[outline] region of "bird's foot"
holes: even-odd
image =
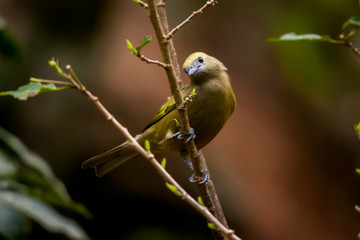
[[[186,140],[184,142],[184,143],[188,143],[190,140],[195,139],[196,136],[193,128],[190,128],[190,132],[186,135]],[[185,139],[182,133],[179,131],[172,135],[172,138],[177,138],[179,140],[183,140]]]
[[[193,183],[203,184],[207,182],[210,178],[209,175],[208,175],[206,170],[203,170],[202,172],[202,176],[198,177],[200,176],[195,176],[195,174],[194,174],[190,177],[189,181]]]

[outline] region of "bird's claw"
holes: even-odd
[[[203,184],[207,182],[210,178],[209,175],[208,175],[206,170],[203,170],[202,173],[202,177],[200,180],[198,176],[194,176],[196,175],[194,173],[189,179],[190,182],[194,183]]]
[[[196,136],[193,128],[190,128],[190,132],[186,135],[188,136],[186,140],[185,139],[184,143],[188,143],[190,140],[195,139]],[[172,135],[172,138],[177,138],[179,140],[183,140],[184,138],[183,134],[179,131]]]

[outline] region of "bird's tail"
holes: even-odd
[[[137,155],[136,151],[131,147],[130,146],[128,142],[124,142],[124,143],[106,152],[93,157],[89,159],[82,163],[81,167],[85,169],[90,168],[95,168],[95,170],[96,176],[101,177],[103,176],[121,164]]]

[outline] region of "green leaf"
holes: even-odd
[[[176,119],[174,119],[175,123],[178,129],[179,127],[180,129],[180,124],[178,120]]]
[[[357,27],[357,28],[360,27],[360,18],[359,16],[355,16],[350,18],[345,22],[344,23],[342,27],[343,30],[350,26]]]
[[[140,46],[136,47],[136,49],[139,53],[141,50],[141,49],[149,43],[151,42],[151,35],[149,35],[145,37],[142,41]]]
[[[207,225],[209,229],[217,231],[217,228],[214,223],[208,223]]]
[[[196,91],[194,87],[191,93],[191,96],[195,96],[196,95]]]
[[[178,190],[177,187],[167,182],[165,182],[166,187],[173,193],[177,196],[181,196],[181,194]]]
[[[130,50],[131,54],[136,55],[138,54],[138,52],[133,46],[131,42],[127,39],[126,40],[127,44],[127,48]]]
[[[356,133],[360,132],[360,121],[359,123],[354,125],[354,130]]]
[[[5,205],[0,203],[0,239],[4,238],[8,240],[12,240],[27,239],[29,238],[31,231],[31,226],[30,221],[27,217],[13,209]]]
[[[54,58],[52,59],[47,63],[51,66],[49,67],[53,67],[61,76],[63,73],[63,72],[59,65],[59,61],[57,60],[56,62]]]
[[[328,35],[322,35],[310,33],[308,34],[301,34],[299,35],[293,32],[289,33],[284,34],[278,38],[270,38],[267,40],[271,42],[288,41],[319,41],[332,43],[337,44],[344,44],[344,41],[340,40],[333,39]]]
[[[2,191],[0,195],[0,204],[3,204],[23,214],[32,219],[41,225],[45,229],[51,232],[57,233],[61,233],[65,235],[71,239],[75,239],[84,240],[89,238],[85,232],[77,223],[72,220],[68,218],[64,217],[58,213],[51,207],[43,202],[31,197],[14,192],[10,191]]]
[[[17,99],[22,100],[27,100],[29,96],[30,97],[33,97],[41,93],[53,91],[58,91],[70,88],[68,87],[57,87],[53,84],[52,83],[48,84],[43,84],[36,82],[31,82],[26,85],[20,87],[16,90],[14,91],[10,91],[0,92],[0,96],[12,96]]]
[[[205,206],[201,197],[199,195],[197,199],[198,203],[202,206]]]
[[[357,134],[359,139],[360,139],[360,121],[359,123],[354,125],[354,130],[356,134]]]
[[[55,205],[71,209],[88,218],[92,217],[91,213],[81,204],[73,201],[69,195],[64,184],[56,177],[51,168],[44,159],[27,149],[27,147],[15,136],[0,127],[0,145],[5,145],[18,157],[23,165],[20,169],[16,180],[27,183],[29,190],[31,190],[30,194],[45,201],[50,202]],[[8,171],[13,171],[15,167],[10,167]],[[16,171],[19,167],[17,165]]]
[[[360,174],[360,169],[358,168],[355,170],[357,174]]]
[[[7,155],[6,152],[1,149],[0,150],[0,177],[5,177],[10,176],[15,174],[18,168],[14,161],[11,160],[10,156]]]
[[[149,140],[145,140],[144,145],[145,150],[149,153],[151,153],[150,143]]]
[[[166,166],[166,158],[163,158],[161,162],[162,169],[163,167],[165,170]]]
[[[140,3],[140,0],[133,0],[133,2],[138,3]]]

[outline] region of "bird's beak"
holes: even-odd
[[[185,73],[186,73],[190,76],[194,74],[199,70],[200,66],[201,65],[196,64],[189,66],[190,67],[184,69]]]

